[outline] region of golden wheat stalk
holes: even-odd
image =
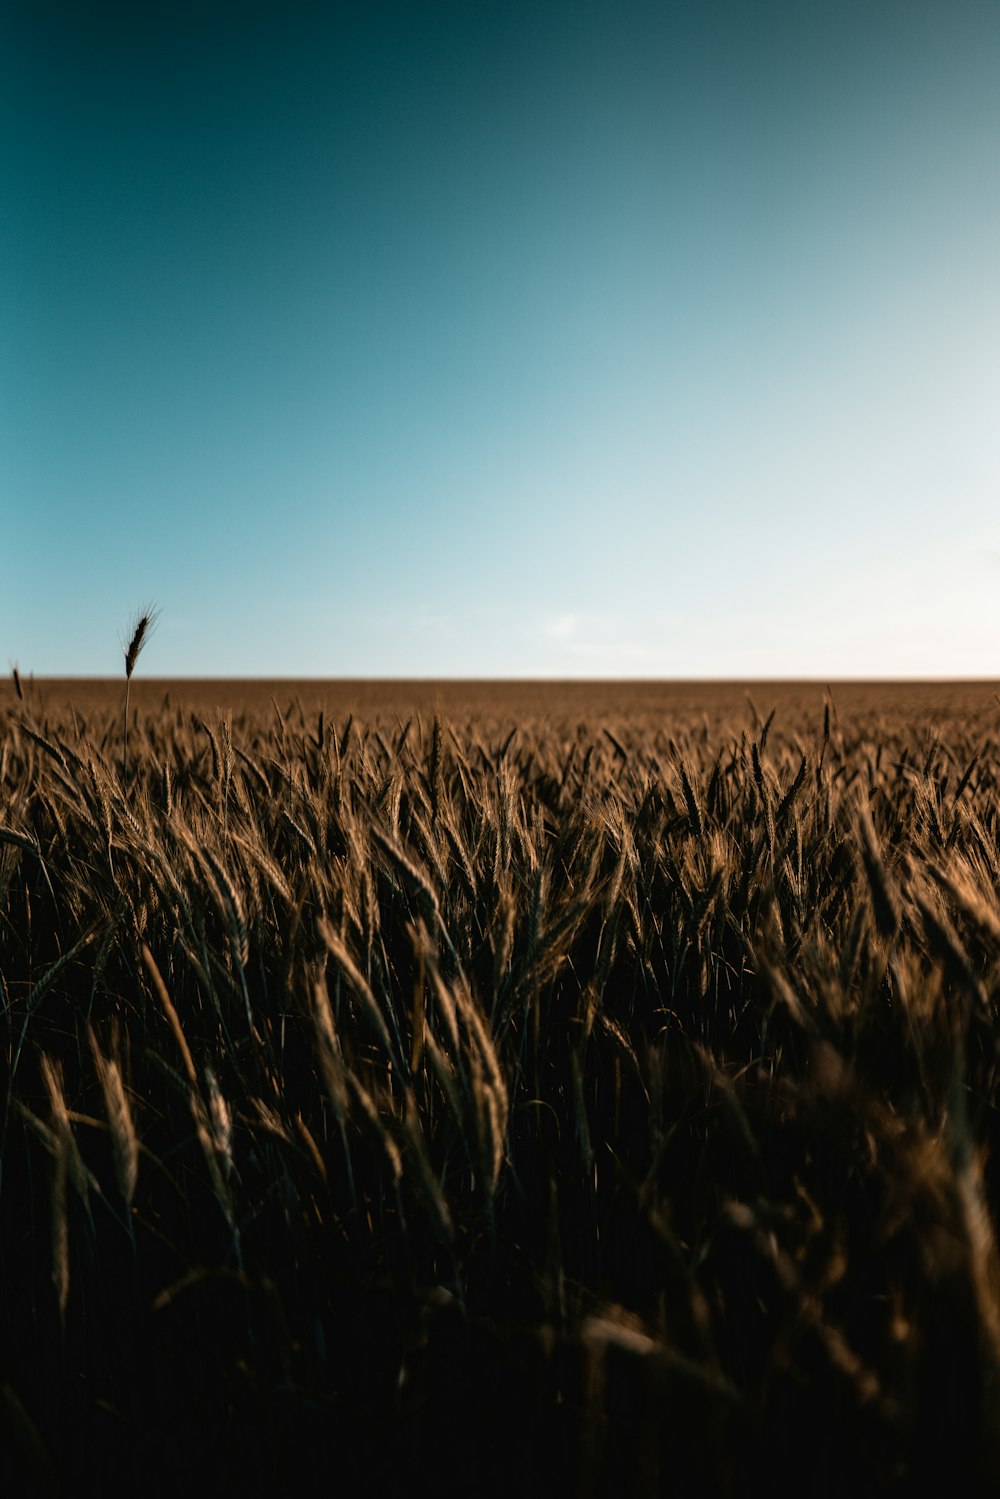
[[[123,644],[126,683],[123,722],[123,782],[127,776],[128,764],[128,726],[130,683],[139,656],[154,628],[159,612],[155,607],[147,606],[137,616],[134,622],[128,644]]]
[[[138,1175],[139,1145],[119,1064],[114,1058],[105,1057],[101,1051],[95,1033],[89,1029],[89,1040],[110,1129],[117,1182],[128,1211],[132,1208]]]

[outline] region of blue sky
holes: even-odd
[[[137,606],[155,599],[163,615],[142,662],[148,675],[709,676],[1000,675],[1000,2],[897,0],[503,3],[110,5],[14,0],[0,20],[0,517],[0,654],[39,674],[115,674],[119,636]]]

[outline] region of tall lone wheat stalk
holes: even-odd
[[[147,607],[136,618],[128,646],[123,645],[125,664],[126,682],[123,724],[123,780],[127,777],[128,721],[130,682],[140,653],[153,630],[159,611],[153,607]]]

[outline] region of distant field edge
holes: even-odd
[[[997,678],[826,678],[594,678],[450,678],[144,677],[139,670],[132,679],[131,704],[135,712],[152,712],[167,707],[203,713],[255,714],[292,711],[338,718],[353,715],[361,719],[440,715],[446,718],[608,720],[666,715],[681,721],[706,717],[718,723],[750,722],[775,710],[778,722],[793,712],[821,718],[828,702],[839,719],[888,715],[934,726],[953,717],[992,727],[1000,710]],[[81,713],[121,711],[123,677],[20,677],[25,703],[19,703],[12,678],[0,679],[0,708],[54,713],[71,708]]]

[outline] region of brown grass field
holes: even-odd
[[[822,713],[828,690],[841,717],[921,730],[936,722],[988,727],[996,720],[998,682],[982,680],[868,682],[776,681],[472,681],[256,679],[152,679],[136,676],[132,688],[135,707],[151,712],[168,702],[200,713],[266,714],[274,700],[284,709],[297,703],[311,715],[322,711],[335,718],[402,720],[415,713],[431,719],[435,712],[453,719],[501,720],[546,719],[595,724],[648,717],[684,724],[743,725],[747,720],[748,698],[783,723]],[[33,688],[53,710],[63,711],[73,705],[81,712],[121,710],[121,679],[40,679]],[[10,681],[0,683],[0,698],[9,707],[16,698]]]
[[[740,1495],[757,1488],[820,1495],[994,1494],[1000,1481],[1000,708],[994,683],[504,683],[159,681],[132,679],[124,746],[124,681],[12,681],[0,687],[0,1471],[9,1493],[226,1492],[547,1496]]]

